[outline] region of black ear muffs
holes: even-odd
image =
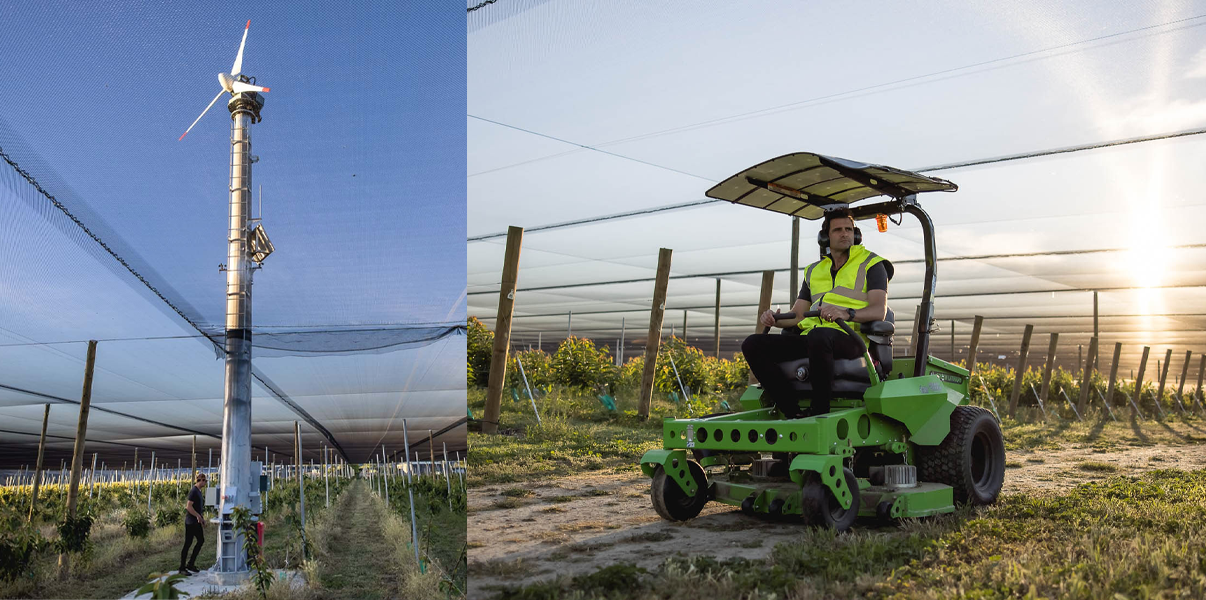
[[[825,224],[822,229],[818,232],[817,241],[823,255],[828,254],[830,242],[827,224]],[[853,245],[861,245],[862,241],[862,236],[861,229],[856,226],[854,228],[854,236]]]

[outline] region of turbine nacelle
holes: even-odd
[[[224,73],[219,73],[218,78],[223,90],[233,95],[239,93],[251,91],[258,92],[267,92],[271,90],[267,87],[257,86],[249,83],[246,78],[240,75],[232,75]]]
[[[218,73],[218,79],[222,88],[209,104],[179,139],[182,140],[211,107],[223,93],[228,93],[233,96],[245,92],[269,92],[270,88],[252,84],[248,78],[242,74],[242,68],[243,54],[250,24],[248,19],[237,54],[230,73]]]

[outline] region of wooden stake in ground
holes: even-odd
[[[755,317],[755,324],[754,333],[761,333],[763,326],[757,321],[763,313],[770,309],[773,290],[774,270],[767,270],[762,273],[760,296],[757,313]],[[749,375],[749,385],[757,384],[757,379],[751,369]]]
[[[1182,372],[1179,378],[1177,397],[1182,399],[1183,391],[1188,375],[1192,351],[1186,351],[1185,359]]]
[[[1142,384],[1148,358],[1150,351],[1150,347],[1145,346],[1142,353],[1141,362],[1138,375],[1134,382],[1134,388],[1132,398],[1132,406],[1134,410],[1139,404],[1141,400],[1141,396]]]
[[[304,553],[306,536],[305,528],[306,524],[306,520],[304,490],[304,480],[302,470],[302,440],[300,434],[300,426],[298,421],[295,421],[295,446],[297,474],[297,480],[299,487],[299,507],[301,526],[301,533],[303,553],[303,559],[307,558]]]
[[[79,417],[75,439],[69,487],[67,497],[67,513],[68,519],[74,519],[76,515],[79,485],[82,468],[82,463],[85,446],[85,441],[90,404],[97,342],[91,339],[88,343],[83,387],[81,397]]]
[[[1029,324],[1025,326],[1018,364],[1015,374],[1015,380],[1011,391],[1009,415],[1012,419],[1015,416],[1022,385],[1023,376],[1031,338],[1034,326]]]
[[[1122,347],[1122,344],[1119,342],[1115,344],[1107,391],[1105,399],[1107,403],[1112,402],[1114,392],[1116,388],[1117,375]],[[1135,413],[1132,410],[1132,415]]]
[[[1160,374],[1160,380],[1156,397],[1157,403],[1162,404],[1163,394],[1166,384],[1166,380],[1170,367],[1172,352],[1171,348],[1166,351],[1166,355],[1161,367],[1159,368]]]
[[[1195,397],[1205,402],[1206,402],[1206,398],[1202,398],[1203,386],[1203,375],[1206,374],[1206,353],[1203,353],[1200,359],[1198,376],[1196,389],[1195,390]],[[1203,408],[1202,402],[1199,402],[1199,408],[1206,417],[1206,408]]]
[[[517,284],[518,267],[523,229],[512,225],[508,230],[495,327],[486,403],[483,417],[482,432],[486,434],[493,434],[497,432],[501,409],[501,399],[505,381],[507,360],[510,344],[511,323]]]
[[[1050,381],[1056,353],[1059,333],[1050,333],[1050,342],[1045,364],[1043,377],[1040,389],[1040,396],[1041,400],[1045,405],[1048,401],[1050,388]]]
[[[1090,341],[1087,359],[1084,364],[1083,372],[1080,384],[1080,392],[1078,402],[1078,414],[1084,414],[1089,396],[1089,390],[1092,384],[1091,376],[1098,349],[1098,337],[1093,337]]]
[[[659,253],[654,292],[645,351],[644,365],[638,405],[638,418],[643,419],[648,417],[651,405],[654,382],[656,371],[656,359],[659,351],[662,325],[664,314],[672,254],[672,249],[660,248]]]
[[[714,356],[719,359],[720,345],[720,334],[719,329],[721,298],[721,278],[716,278],[716,296],[715,305],[714,328],[714,335],[715,339],[714,344]]]
[[[48,402],[44,407],[44,417],[40,437],[37,457],[33,480],[32,495],[29,513],[27,520],[31,522],[36,508],[41,480],[43,462],[47,427],[50,407]]]
[[[969,347],[969,351],[967,367],[970,376],[973,372],[976,364],[978,345],[982,328],[984,317],[977,315],[974,320],[973,330]]]

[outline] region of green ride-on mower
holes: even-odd
[[[968,370],[928,355],[936,274],[934,225],[915,197],[920,192],[958,190],[953,183],[911,172],[809,153],[794,153],[770,160],[730,177],[707,192],[709,197],[814,220],[823,218],[827,210],[848,209],[856,220],[875,218],[885,231],[888,215],[912,214],[921,223],[925,250],[925,275],[915,334],[915,356],[892,357],[894,318],[889,308],[886,320],[859,324],[869,344],[840,319],[835,323],[858,341],[864,352],[860,359],[836,360],[830,412],[803,418],[785,418],[755,384],[740,397],[741,411],[691,419],[665,418],[663,425],[663,449],[645,452],[640,467],[652,480],[651,493],[654,510],[666,520],[680,521],[696,517],[709,500],[740,507],[745,512],[779,517],[798,516],[813,524],[844,531],[860,516],[887,521],[953,512],[957,504],[988,505],[996,500],[1004,480],[1005,454],[1002,433],[992,412],[968,404]],[[808,358],[782,362],[803,407],[810,401]],[[890,199],[868,204],[856,204],[881,195]],[[802,317],[818,316],[813,310]]]

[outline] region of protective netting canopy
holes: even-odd
[[[773,305],[785,310],[791,305],[791,217],[704,197],[705,192],[748,167],[791,153],[808,152],[897,168],[951,181],[959,192],[917,196],[935,223],[939,258],[933,355],[965,360],[975,315],[985,316],[978,361],[1015,365],[1025,325],[1034,324],[1028,364],[1042,365],[1051,333],[1060,332],[1057,363],[1073,369],[1093,336],[1095,290],[1101,346],[1099,368],[1107,371],[1115,343],[1123,343],[1120,376],[1136,371],[1144,345],[1151,347],[1146,380],[1171,348],[1170,386],[1180,374],[1185,351],[1193,351],[1188,380],[1196,382],[1206,337],[1206,248],[1198,224],[1206,218],[1197,175],[1206,157],[1206,45],[1201,41],[1206,15],[1199,7],[1108,2],[939,3],[923,5],[822,5],[798,3],[597,3],[518,1],[492,3],[469,14],[468,310],[493,328],[507,224],[525,227],[512,329],[515,344],[551,346],[571,332],[616,347],[623,333],[626,358],[642,350],[648,326],[659,247],[674,250],[663,329],[711,351],[718,285],[721,354],[732,352],[753,331],[763,270],[775,270]],[[896,266],[888,297],[897,317],[897,354],[905,352],[924,273],[921,227],[908,214],[884,234],[862,221],[863,244]],[[818,258],[815,222],[800,221],[799,270]]]
[[[230,116],[224,101],[216,104],[181,142],[178,138],[219,88],[215,73],[229,71],[248,17],[251,21],[242,70],[271,88],[252,134],[254,211],[277,249],[253,275],[253,456],[293,457],[293,421],[301,422],[306,459],[320,459],[326,445],[356,462],[402,449],[405,418],[413,451],[458,452],[465,452],[464,223],[464,82],[461,76],[465,59],[460,11],[416,4],[344,7],[293,5],[280,11],[243,5],[172,7],[119,3],[98,7],[11,4],[0,8],[0,21],[17,24],[0,41],[5,85],[0,86],[0,266],[0,467],[32,466],[46,402],[50,404],[46,468],[69,462],[78,416],[87,340],[99,340],[86,451],[113,467],[138,457],[188,461],[194,435],[201,465],[212,448],[216,465],[222,432],[225,275],[230,145]]]

